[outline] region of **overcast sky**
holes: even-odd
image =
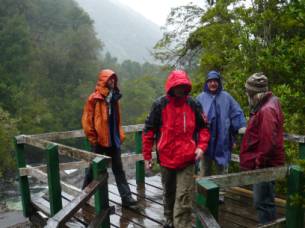
[[[161,26],[164,25],[168,14],[170,13],[171,8],[187,4],[191,2],[202,7],[203,7],[203,0],[118,0],[122,3],[128,6],[134,10],[140,13],[150,20],[157,24]]]

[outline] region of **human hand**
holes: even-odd
[[[196,148],[195,152],[196,156],[195,159],[196,161],[202,158],[203,156],[204,151],[200,148],[198,148],[200,147]]]
[[[238,129],[238,133],[241,134],[245,134],[246,128],[247,127],[242,127]]]
[[[145,160],[145,169],[147,170],[151,170],[153,165],[153,163],[152,159],[150,160]]]

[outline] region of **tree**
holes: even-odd
[[[17,135],[16,121],[10,117],[9,113],[5,111],[0,107],[0,158],[1,156],[0,165],[0,177],[2,177],[5,173],[10,172],[15,169],[14,162],[12,154],[13,150],[13,136]]]

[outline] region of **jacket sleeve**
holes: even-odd
[[[198,133],[197,146],[198,147],[202,149],[204,152],[207,149],[210,137],[210,135],[208,127],[208,122],[207,118],[205,114],[202,110],[202,108],[201,104],[197,101],[196,102],[195,114],[196,116],[196,125]]]
[[[85,104],[83,111],[82,118],[82,125],[84,132],[87,137],[89,141],[92,145],[96,145],[97,143],[97,133],[94,127],[94,113],[95,103],[94,99],[90,99],[90,96],[89,98]]]
[[[236,134],[240,128],[245,127],[246,127],[246,120],[243,112],[240,106],[235,100],[233,97],[229,97],[231,98],[230,101],[230,119],[233,132],[230,133]]]
[[[261,112],[259,118],[260,123],[259,132],[259,139],[258,152],[256,156],[256,168],[261,168],[265,167],[267,160],[270,156],[269,155],[276,143],[276,139],[278,134],[278,125],[277,118],[275,112],[276,111],[272,109],[268,109]]]
[[[145,121],[145,124],[142,136],[142,153],[145,161],[146,160],[151,160],[152,158],[152,149],[154,142],[156,132],[157,134],[160,118],[160,114],[161,116],[160,109],[161,109],[158,101],[155,101],[152,106],[151,110]]]

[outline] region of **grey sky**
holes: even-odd
[[[166,18],[167,16],[170,12],[171,8],[187,4],[191,2],[202,7],[203,7],[203,0],[117,0],[124,4],[128,6],[134,10],[140,13],[147,18],[157,24],[161,26],[165,24]]]

